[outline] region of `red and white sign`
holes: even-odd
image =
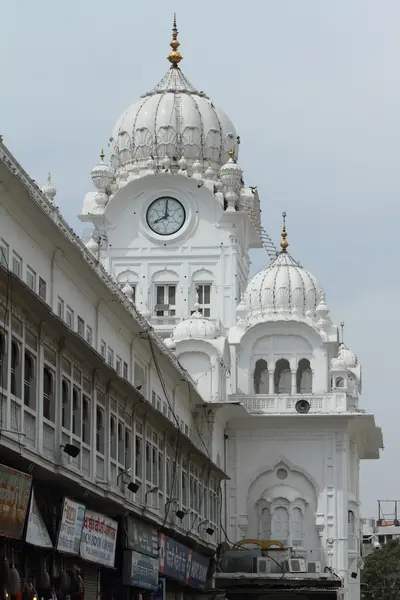
[[[80,555],[85,560],[109,567],[114,567],[118,525],[117,521],[86,508],[82,533],[80,548]]]

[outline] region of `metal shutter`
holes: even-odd
[[[98,600],[99,596],[99,569],[95,567],[90,566],[86,563],[82,564],[82,568],[84,575],[83,577],[84,581],[84,600]]]

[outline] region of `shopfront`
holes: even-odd
[[[166,589],[165,600],[182,600],[182,596],[195,595],[197,592],[206,588],[208,579],[209,572],[210,558],[202,555],[194,551],[183,544],[168,536],[161,534],[159,539],[160,553],[160,575],[166,578]]]
[[[159,551],[158,534],[157,529],[150,524],[142,521],[130,515],[126,521],[126,532],[123,557],[123,582],[126,587],[126,596],[131,600],[146,600],[146,596],[156,596],[159,589]]]
[[[100,571],[102,567],[114,568],[118,529],[118,522],[81,504],[65,496],[59,528],[56,548],[62,556],[61,561],[62,569],[66,571],[71,579],[77,579],[79,593],[83,595],[84,600],[97,600],[100,592]]]

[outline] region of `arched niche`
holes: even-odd
[[[254,391],[255,394],[269,394],[269,376],[268,363],[263,359],[258,359],[255,365],[254,373],[253,377]]]
[[[265,536],[270,535],[270,539],[277,539],[288,545],[296,547],[304,547],[306,542],[308,547],[317,548],[321,545],[316,527],[315,518],[317,507],[318,490],[314,481],[304,470],[300,470],[286,462],[280,461],[274,467],[259,473],[249,487],[247,499],[248,523],[247,537],[265,539]]]
[[[303,358],[299,360],[296,373],[296,390],[298,394],[307,394],[312,393],[312,373],[310,359]]]
[[[277,361],[275,365],[274,376],[274,394],[291,394],[291,372],[289,360],[285,358],[282,358]]]

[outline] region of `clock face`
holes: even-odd
[[[161,197],[152,202],[148,208],[146,217],[148,225],[151,229],[151,230],[160,235],[171,235],[179,231],[185,223],[186,213],[182,204],[177,200],[171,197]]]

